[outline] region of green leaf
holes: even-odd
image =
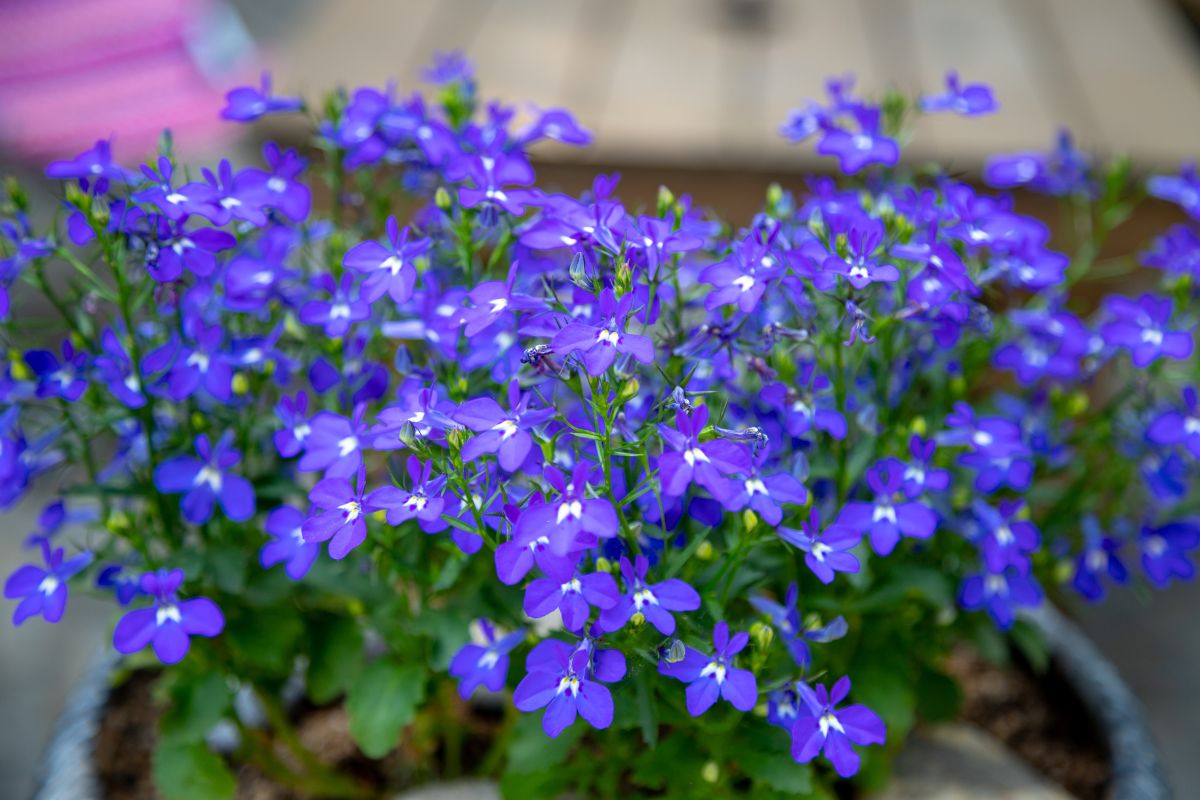
[[[154,751],[152,770],[155,784],[166,800],[226,800],[233,798],[236,787],[236,780],[225,761],[211,751],[202,743],[188,743],[163,739]]]
[[[179,744],[201,742],[205,736],[227,713],[231,705],[232,693],[223,674],[216,672],[209,672],[201,675],[178,675],[170,688],[171,705],[161,719],[161,734],[164,739]]]
[[[541,714],[523,714],[517,721],[513,729],[513,736],[508,749],[508,773],[528,774],[535,773],[560,764],[565,761],[571,750],[580,737],[584,726],[577,724],[567,728],[556,738],[552,739],[546,735],[542,727]]]
[[[638,786],[653,789],[663,789],[674,781],[695,782],[699,777],[700,765],[697,761],[697,751],[696,744],[688,735],[677,732],[662,741],[653,749],[644,749],[635,763],[633,778]]]
[[[357,622],[346,617],[332,617],[317,624],[312,631],[307,679],[308,694],[313,701],[319,704],[330,702],[349,688],[361,672],[364,655],[363,634]]]
[[[940,722],[952,720],[957,716],[962,700],[961,690],[956,680],[936,670],[926,668],[920,675],[915,688],[917,700],[917,709],[923,719],[930,722]]]
[[[744,774],[757,782],[777,791],[805,795],[812,790],[812,768],[807,764],[798,764],[792,759],[790,751],[790,737],[787,732],[760,719],[747,719],[739,727],[731,754]]]
[[[247,552],[245,548],[226,545],[217,545],[210,548],[206,555],[207,567],[203,573],[211,577],[218,588],[229,594],[241,594],[246,586]]]
[[[425,676],[421,667],[401,665],[390,659],[381,659],[370,664],[350,689],[346,702],[346,707],[350,720],[349,729],[352,736],[366,755],[373,758],[382,758],[394,748],[404,727],[414,719],[418,706],[424,698]]]
[[[297,643],[303,633],[303,623],[295,610],[289,608],[246,610],[231,619],[227,626],[224,637],[238,662],[282,678],[290,674],[298,648]]]
[[[889,741],[900,741],[912,727],[916,703],[911,671],[903,653],[890,653],[886,651],[875,651],[870,657],[854,667],[852,674],[851,702],[864,704],[876,712],[886,724]]]

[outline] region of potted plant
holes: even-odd
[[[311,109],[262,85],[229,92],[227,119],[308,113],[317,157],[267,143],[262,166],[184,169],[165,136],[159,157],[134,172],[114,161],[107,141],[46,171],[65,191],[53,224],[35,230],[20,187],[7,187],[2,306],[9,351],[0,420],[0,500],[9,507],[37,483],[60,493],[30,543],[33,559],[6,579],[16,621],[61,619],[71,590],[99,589],[115,603],[113,691],[82,696],[74,713],[103,729],[84,755],[52,755],[49,779],[77,798],[148,779],[167,800],[232,797],[239,785],[272,786],[296,796],[357,798],[462,775],[496,779],[505,796],[818,796],[882,788],[914,722],[954,717],[960,694],[947,657],[964,644],[994,660],[1043,664],[1048,644],[1029,613],[1066,594],[1098,601],[1110,585],[1190,579],[1200,528],[1186,494],[1200,451],[1193,350],[1197,233],[1181,224],[1154,241],[1142,261],[1162,272],[1159,289],[1089,304],[1079,281],[1131,266],[1099,261],[1100,245],[1143,191],[1124,161],[1094,161],[1063,139],[1052,153],[1000,157],[988,163],[983,191],[931,167],[898,167],[901,136],[921,113],[987,114],[995,104],[987,87],[958,83],[913,102],[893,92],[873,103],[838,81],[782,128],[837,160],[842,173],[794,194],[772,186],[760,214],[731,228],[664,187],[654,208],[626,209],[607,175],[579,198],[538,189],[525,149],[540,139],[585,146],[591,137],[565,110],[540,111],[523,125],[502,105],[479,106],[469,64],[446,56],[429,72],[437,100],[362,87]],[[1135,712],[1126,692],[1061,649],[1064,632],[1048,647],[1099,719]],[[1063,197],[1080,222],[1066,252],[1003,191],[1018,186]],[[27,290],[49,301],[62,321],[54,347],[39,345],[19,301]],[[1149,180],[1147,190],[1199,214],[1200,179],[1190,171]],[[1160,791],[1152,746],[1139,739],[1113,754]],[[70,267],[65,285],[47,275],[56,264]],[[329,189],[328,204],[313,204],[313,185]]]

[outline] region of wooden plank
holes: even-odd
[[[577,42],[577,25],[586,0],[522,0],[518,3],[495,2],[481,22],[474,46],[468,52],[469,58],[477,64],[481,97],[488,99],[496,98],[523,108],[532,103],[543,108],[567,104],[567,74]],[[595,110],[582,107],[570,109],[582,118],[595,119]]]
[[[917,67],[918,89],[925,92],[941,90],[947,70],[954,67],[967,82],[982,82],[993,86],[1000,106],[998,113],[980,118],[964,118],[947,114],[931,115],[920,120],[907,155],[914,158],[934,158],[953,167],[959,164],[975,166],[989,154],[1026,149],[1048,149],[1059,125],[1070,121],[1058,118],[1037,88],[1039,82],[1055,80],[1053,75],[1035,73],[1034,65],[1042,62],[1030,56],[1031,43],[1005,7],[1012,0],[919,0],[911,4],[915,37],[914,60]]]
[[[1197,68],[1196,47],[1183,17],[1164,2],[1129,2],[1125,0],[1056,0],[1045,4],[1044,12],[1052,16],[1064,36],[1064,56],[1079,79],[1079,86],[1092,107],[1101,144],[1108,150],[1132,153],[1144,164],[1169,168],[1181,161],[1200,157],[1196,134],[1200,127],[1200,72]],[[1081,132],[1084,143],[1090,140],[1087,132]]]
[[[394,78],[403,88],[415,85],[419,78],[413,68],[413,53],[419,47],[422,35],[445,0],[407,0],[402,4],[384,0],[340,0],[336,2],[317,3],[294,35],[276,55],[275,83],[279,91],[299,94],[311,100],[338,86],[382,86]]]

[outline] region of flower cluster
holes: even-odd
[[[901,129],[921,113],[986,114],[998,107],[989,88],[948,76],[945,91],[919,99],[859,97],[850,79],[829,81],[827,104],[808,103],[782,129],[794,142],[812,137],[849,177],[813,179],[802,195],[771,186],[761,213],[733,228],[664,188],[651,208],[629,207],[617,196],[619,176],[601,176],[579,196],[539,187],[528,151],[542,141],[585,146],[591,137],[567,111],[480,106],[470,63],[446,54],[424,76],[439,87],[437,102],[373,87],[332,95],[316,114],[316,148],[303,152],[267,143],[261,166],[216,165],[193,178],[168,149],[136,171],[117,164],[107,141],[46,171],[64,186],[64,214],[51,228],[36,229],[20,188],[10,184],[0,243],[0,315],[10,345],[0,380],[0,508],[12,507],[36,486],[61,492],[29,540],[42,562],[17,569],[4,586],[15,620],[62,618],[71,585],[106,592],[123,611],[112,637],[121,654],[151,648],[162,664],[198,660],[173,679],[177,699],[212,671],[253,689],[266,705],[298,668],[317,703],[346,694],[352,732],[367,755],[383,756],[419,713],[427,685],[454,678],[462,697],[508,691],[519,712],[541,712],[542,731],[505,730],[497,746],[566,760],[575,785],[664,785],[624,747],[631,728],[649,745],[689,754],[675,767],[770,790],[781,775],[829,782],[893,754],[938,679],[946,646],[1008,630],[1061,584],[1091,601],[1140,574],[1155,587],[1191,577],[1200,529],[1193,502],[1200,438],[1194,335],[1200,270],[1200,228],[1180,224],[1151,244],[1142,261],[1164,273],[1160,289],[1090,304],[1075,285],[1121,265],[1098,262],[1099,245],[1139,191],[1125,168],[1084,157],[1064,134],[1053,153],[996,157],[984,171],[993,193],[931,168],[914,174],[900,166]],[[1090,216],[1090,237],[1068,242],[1013,207],[1013,186],[1064,196]],[[61,346],[30,348],[14,296],[35,290],[62,315]],[[224,117],[240,122],[306,110],[264,83],[231,91]],[[1190,167],[1147,188],[1200,220],[1200,181]],[[314,192],[309,160],[319,157],[329,192]],[[297,780],[334,781],[305,758]],[[778,751],[782,769],[750,769]],[[539,750],[569,731],[567,749]]]

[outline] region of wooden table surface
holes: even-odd
[[[1058,126],[1068,126],[1084,145],[1102,152],[1128,152],[1148,166],[1167,167],[1200,154],[1200,44],[1169,0],[335,0],[312,3],[305,18],[270,57],[278,87],[315,96],[339,83],[380,85],[393,78],[402,92],[419,86],[419,71],[436,50],[461,49],[478,64],[482,95],[517,103],[569,107],[596,135],[595,145],[583,152],[556,147],[541,156],[591,162],[723,168],[778,168],[812,166],[811,146],[788,145],[775,132],[790,110],[807,98],[822,98],[825,76],[854,72],[862,89],[873,94],[890,85],[914,92],[940,88],[946,68],[956,67],[965,79],[991,82],[1002,106],[999,114],[976,120],[943,115],[922,119],[906,155],[976,169],[987,153],[1048,147]]]

